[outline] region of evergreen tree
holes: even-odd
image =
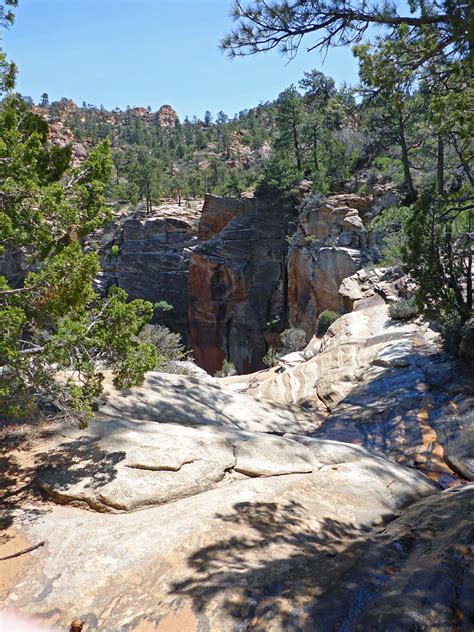
[[[71,148],[50,146],[48,142],[48,126],[45,120],[31,112],[21,97],[14,95],[3,99],[0,109],[0,248],[2,252],[22,252],[31,270],[20,282],[13,284],[5,276],[0,276],[0,416],[7,420],[34,414],[38,407],[52,406],[66,415],[78,417],[84,422],[91,413],[93,400],[102,390],[103,375],[98,368],[99,362],[113,370],[115,386],[122,388],[141,383],[145,372],[156,364],[156,352],[153,346],[137,341],[137,336],[153,313],[152,305],[144,301],[127,302],[126,292],[114,287],[103,301],[94,290],[93,283],[100,269],[97,254],[83,252],[80,243],[86,234],[110,221],[111,215],[105,203],[104,192],[112,170],[108,141],[98,145],[79,168],[70,167]],[[12,87],[10,64],[0,68],[0,86]]]
[[[302,173],[302,152],[300,135],[303,118],[303,109],[300,95],[294,86],[291,86],[280,94],[277,101],[277,109],[276,120],[277,136],[275,145],[278,150],[284,152],[289,156],[293,156],[296,162],[298,172]]]

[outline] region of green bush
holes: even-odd
[[[232,376],[237,374],[237,371],[235,366],[232,362],[227,359],[224,359],[222,365],[221,369],[217,371],[214,375],[216,377],[227,377]]]
[[[262,169],[255,192],[256,196],[267,196],[272,197],[278,200],[284,200],[290,198],[296,193],[300,179],[297,169],[290,161],[280,156],[275,155],[264,163]]]
[[[334,321],[335,322],[341,315],[331,310],[325,310],[319,315],[316,327],[316,332],[318,337],[322,337],[327,331]]]
[[[262,360],[263,364],[269,368],[272,368],[275,364],[279,358],[280,356],[279,350],[275,347],[271,346],[263,357]]]
[[[413,216],[413,210],[409,207],[397,206],[393,206],[386,209],[374,218],[370,224],[369,228],[377,245],[378,252],[376,259],[379,265],[386,266],[395,266],[400,265],[403,259],[403,253],[407,240],[405,229],[407,224]]]
[[[171,304],[164,300],[160,300],[160,301],[154,303],[154,310],[159,312],[163,312],[164,313],[172,311],[175,308]]]
[[[391,303],[388,309],[389,317],[395,320],[410,320],[417,316],[419,311],[414,298],[408,299],[402,299],[394,303]]]
[[[111,248],[111,252],[112,256],[116,257],[120,254],[120,250],[118,245],[114,244]]]
[[[290,328],[283,331],[281,335],[281,340],[283,347],[280,351],[281,355],[285,355],[287,353],[295,352],[305,347],[306,343],[306,335],[303,329],[296,328]]]
[[[173,372],[171,363],[185,358],[185,348],[182,343],[180,334],[172,332],[166,327],[162,325],[146,325],[140,335],[140,341],[153,345],[157,353],[157,361],[154,369],[163,372]]]

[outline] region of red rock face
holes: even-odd
[[[146,119],[151,117],[151,114],[146,108],[142,107],[135,107],[130,110],[130,114],[135,117],[137,118]]]
[[[262,359],[266,351],[265,333],[272,318],[286,313],[286,270],[285,263],[287,214],[281,209],[272,209],[256,199],[240,200],[208,196],[205,202],[199,232],[202,242],[191,255],[190,270],[189,301],[190,344],[198,365],[211,374],[220,369],[225,358],[233,362],[240,373],[247,373],[263,368]]]
[[[232,219],[246,210],[246,205],[245,201],[229,197],[220,197],[210,194],[206,194],[203,206],[202,215],[199,224],[198,237],[200,241],[205,241],[217,236]],[[252,202],[248,202],[247,205],[249,212],[252,208]]]
[[[223,361],[226,357],[226,350],[225,329],[221,328],[224,322],[231,322],[239,306],[247,300],[247,291],[241,279],[237,278],[221,263],[217,263],[208,257],[195,253],[191,256],[190,269],[190,286],[192,290],[192,318],[190,322],[191,337],[190,342],[197,364],[209,373],[213,374],[221,368]],[[248,372],[250,368],[248,358],[245,357],[243,365]]]

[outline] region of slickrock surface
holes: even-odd
[[[61,425],[25,458],[20,450],[5,448],[1,454],[8,488],[0,556],[43,542],[42,546],[10,563],[7,580],[0,584],[0,597],[5,608],[36,616],[64,630],[74,618],[85,619],[88,631],[231,631],[248,629],[265,631],[437,629],[444,632],[470,629],[474,615],[472,556],[474,486],[456,479],[454,470],[467,479],[473,463],[468,421],[472,410],[468,398],[445,378],[449,363],[420,325],[389,322],[385,305],[377,305],[336,320],[313,358],[288,367],[281,373],[258,373],[271,381],[330,357],[312,388],[333,408],[325,421],[310,409],[250,396],[238,381],[178,376],[151,373],[142,388],[118,393],[108,387],[98,418],[84,431]],[[423,468],[436,481],[459,486],[445,491],[421,472]],[[453,412],[449,418],[437,404],[444,395]],[[407,467],[386,456],[384,452],[415,467]],[[418,443],[413,418],[424,440]],[[430,409],[426,397],[435,398],[436,406]],[[351,443],[330,440],[345,435]],[[438,463],[448,469],[436,473]]]
[[[75,438],[71,437],[61,447],[65,460],[51,459],[49,486],[59,491],[52,497],[64,502],[59,490],[76,499],[76,508],[36,504],[8,512],[9,536],[31,544],[44,540],[46,544],[32,553],[2,596],[5,606],[42,617],[63,629],[75,617],[87,620],[87,630],[231,630],[238,624],[264,630],[273,611],[271,629],[288,630],[288,620],[309,615],[316,596],[327,588],[331,571],[334,580],[345,570],[349,580],[357,546],[364,561],[363,548],[373,526],[394,517],[409,503],[436,492],[435,486],[420,474],[362,450],[336,443],[313,440],[309,447],[294,440],[254,434],[250,440],[215,429],[206,433],[177,427],[171,432],[167,424],[110,420],[102,422],[109,429],[95,446],[95,427]],[[121,505],[122,513],[107,514],[81,510],[85,498],[94,495]],[[219,483],[216,471],[231,468],[246,470],[252,477],[239,473]],[[132,498],[153,507],[123,514]],[[73,441],[76,458],[66,448],[69,441]],[[180,629],[178,621],[186,615],[187,625]],[[166,477],[170,482],[166,498],[163,494]],[[273,451],[273,442],[280,441],[279,450]],[[236,443],[235,457],[230,442]]]
[[[401,463],[415,467],[428,474],[444,487],[458,483],[458,477],[474,481],[474,398],[460,376],[457,364],[440,350],[439,339],[425,324],[394,321],[389,318],[387,304],[382,303],[341,316],[330,328],[318,347],[310,346],[310,352],[303,352],[292,362],[281,361],[271,370],[224,380],[232,390],[269,401],[310,406],[317,412],[317,428],[311,434],[316,437],[354,443],[385,454]]]

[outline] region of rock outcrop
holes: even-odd
[[[242,622],[248,627],[266,619],[269,600],[293,614],[307,612],[329,577],[328,567],[336,579],[339,566],[331,561],[350,545],[349,559],[356,543],[360,546],[379,531],[377,526],[398,515],[406,505],[436,493],[436,488],[425,476],[358,447],[303,437],[309,424],[293,417],[287,409],[280,421],[293,435],[285,437],[269,434],[279,429],[277,407],[272,426],[272,406],[228,391],[225,387],[199,384],[196,380],[155,375],[160,382],[123,395],[110,393],[102,414],[85,432],[63,426],[55,436],[48,436],[37,459],[32,483],[57,504],[25,506],[9,515],[8,538],[24,543],[44,541],[47,545],[32,552],[6,590],[0,593],[4,606],[41,617],[63,628],[76,616],[86,621],[89,630],[147,629],[230,630]],[[272,630],[288,630],[288,621],[275,612]],[[193,417],[189,404],[194,399],[202,411]],[[169,398],[168,410],[155,401],[155,397]],[[119,415],[112,414],[122,400],[126,405]],[[182,414],[188,417],[188,425],[182,426]],[[359,564],[365,557],[361,548]]]
[[[228,379],[229,387],[236,391],[284,404],[298,404],[314,410],[318,426],[311,436],[362,445],[425,472],[444,487],[457,483],[459,479],[474,480],[474,398],[469,395],[469,385],[461,376],[459,367],[440,348],[438,336],[422,323],[406,323],[390,320],[387,307],[380,295],[375,293],[365,298],[357,311],[344,315],[332,324],[319,346],[312,344],[289,363],[284,359],[269,371]],[[380,282],[378,289],[386,286]]]
[[[197,230],[193,214],[176,206],[174,210],[175,217],[168,217],[161,208],[155,210],[153,216],[147,217],[136,213],[135,217],[125,214],[104,231],[100,231],[89,240],[90,247],[98,248],[101,255],[102,274],[99,280],[100,289],[104,293],[111,284],[122,288],[128,293],[131,299],[139,298],[154,302],[164,300],[173,306],[172,312],[156,314],[160,321],[175,331],[179,331],[186,341],[188,329],[188,298],[189,264],[192,250],[197,242],[196,234]],[[119,253],[116,257],[112,251],[112,246],[118,246]]]
[[[370,217],[374,201],[372,197],[348,193],[335,195],[325,199],[321,196],[309,195],[303,203],[297,230],[290,248],[288,259],[288,285],[289,319],[292,326],[304,328],[309,338],[314,332],[318,314],[326,309],[335,310],[341,306],[338,292],[342,281],[363,267],[368,241],[366,225]]]
[[[159,126],[165,128],[174,128],[179,122],[179,118],[175,110],[169,105],[166,104],[161,106],[155,115],[157,121]]]
[[[246,373],[263,367],[262,358],[266,351],[264,332],[272,318],[286,312],[286,265],[285,260],[286,246],[285,237],[290,212],[253,197],[238,200],[207,195],[200,223],[199,234],[203,240],[191,255],[189,295],[190,344],[198,365],[212,374],[220,368],[225,358],[230,359],[241,373]]]

